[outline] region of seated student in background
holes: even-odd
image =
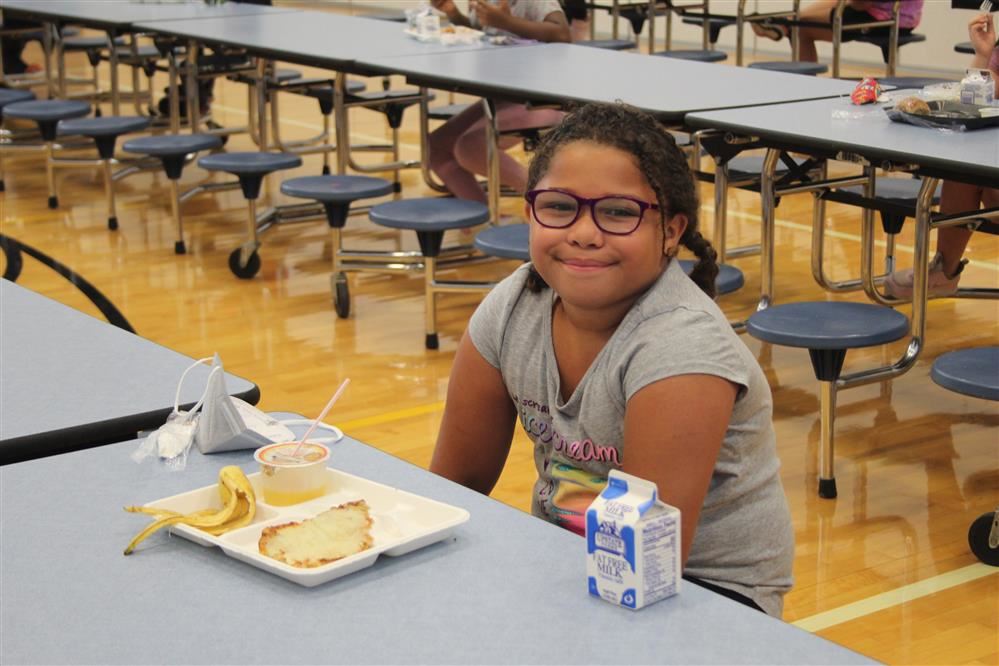
[[[838,0],[818,0],[803,8],[800,13],[801,20],[828,23],[829,27],[803,26],[799,28],[799,57],[800,61],[817,62],[818,58],[815,43],[819,41],[831,42],[833,38],[832,23]],[[848,0],[843,15],[843,25],[891,20],[894,1],[864,0]],[[903,0],[900,5],[899,20],[899,34],[909,34],[919,24],[924,0]],[[783,25],[752,22],[751,26],[755,34],[778,41],[788,36],[788,27]],[[843,30],[841,37],[842,42],[854,41],[863,35],[889,37],[890,28],[885,26],[862,30]]]
[[[956,293],[961,273],[967,261],[962,258],[973,231],[964,226],[940,228],[937,233],[937,250],[930,264],[927,284],[929,296],[947,296]],[[993,19],[989,14],[981,14],[971,21],[968,28],[970,40],[976,53],[969,67],[990,70],[995,86],[995,94],[999,99],[999,44]],[[999,207],[999,189],[948,181],[943,181],[939,211],[945,214],[958,213],[976,210],[983,205],[987,208]],[[893,273],[885,281],[885,290],[888,295],[902,299],[911,299],[914,279],[912,268]]]
[[[792,580],[793,529],[779,474],[770,389],[758,363],[712,299],[717,255],[698,230],[698,199],[685,154],[651,116],[625,105],[592,104],[571,113],[543,139],[530,165],[524,215],[530,220],[530,261],[490,291],[474,314],[454,360],[443,419],[430,470],[484,494],[491,492],[505,464],[518,420],[533,443],[537,475],[532,501],[533,515],[583,534],[585,510],[605,484],[610,469],[619,469],[657,483],[662,500],[682,510],[682,557],[687,579],[778,617]],[[699,259],[689,278],[675,258],[681,244]]]
[[[486,196],[475,175],[487,174],[485,115],[481,103],[476,103],[431,133],[429,143],[431,168],[455,197],[486,202]],[[491,28],[517,37],[547,42],[569,42],[569,27],[558,0],[501,0],[497,5],[483,0],[470,0],[470,12],[467,17],[459,11],[452,0],[432,0],[432,6],[445,13],[453,24],[481,28]],[[498,126],[502,132],[549,127],[561,119],[561,112],[550,109],[529,110],[526,106],[510,102],[497,102],[496,107]],[[519,162],[500,150],[500,184],[522,193],[526,180],[526,168]],[[518,142],[517,137],[502,137],[499,146],[505,150]]]

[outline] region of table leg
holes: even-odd
[[[766,309],[773,301],[774,263],[775,210],[776,206],[775,177],[780,150],[768,147],[761,172],[761,296],[756,310]]]
[[[120,114],[120,95],[118,65],[118,54],[115,42],[115,35],[113,31],[108,31],[106,35],[109,52],[110,79],[111,93],[112,115],[117,116]]]
[[[488,172],[487,176],[488,188],[488,203],[490,215],[490,219],[493,224],[500,224],[500,193],[501,185],[500,181],[499,130],[495,102],[484,98],[482,102],[487,120],[486,126],[486,141]]]

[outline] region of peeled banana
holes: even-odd
[[[137,545],[159,529],[176,524],[186,524],[197,528],[216,536],[249,524],[255,516],[256,504],[254,492],[251,484],[239,466],[230,465],[222,468],[219,473],[218,491],[222,504],[222,509],[207,509],[185,514],[168,510],[137,506],[124,507],[127,512],[144,513],[152,516],[156,519],[135,536],[125,549],[124,554],[128,555],[132,553]]]

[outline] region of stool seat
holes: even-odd
[[[906,76],[899,76],[895,77],[889,77],[879,78],[878,81],[882,86],[888,86],[900,89],[920,89],[932,85],[943,83],[952,83],[953,79],[934,77]]]
[[[710,43],[714,44],[718,41],[721,29],[732,25],[736,25],[736,20],[732,19],[708,18],[709,39]],[[684,17],[681,21],[685,24],[703,26],[705,19],[702,17]]]
[[[878,178],[875,183],[875,198],[888,200],[894,203],[915,205],[921,185],[921,180],[912,178]],[[864,186],[851,186],[842,189],[844,191],[863,196]],[[937,185],[933,198],[933,204],[939,203],[942,187],[942,182]]]
[[[717,295],[722,295],[736,291],[744,286],[744,277],[742,271],[734,267],[724,264],[718,264],[719,271],[715,281],[715,287]],[[683,259],[679,260],[681,267],[688,276],[689,276],[697,262],[693,260]]]
[[[418,95],[419,91],[415,89],[393,89],[388,90],[362,91],[350,94],[358,100],[392,102],[396,102],[398,98],[412,97]],[[400,102],[407,104],[415,104],[419,100],[413,100],[408,102]],[[431,94],[430,99],[435,98]]]
[[[828,71],[828,67],[822,63],[799,61],[763,61],[749,64],[748,67],[758,69],[813,76]]]
[[[591,40],[584,40],[573,42],[577,45],[618,51],[636,49],[637,45],[635,41],[630,40],[612,39],[595,39]]]
[[[487,255],[496,257],[526,261],[530,260],[529,247],[529,224],[520,223],[498,226],[492,226],[478,233],[474,240],[474,245],[478,250]]]
[[[116,54],[119,59],[126,59],[136,57],[141,59],[156,58],[160,58],[160,52],[158,48],[151,44],[142,44],[137,46],[134,53],[131,46],[119,46],[116,50]]]
[[[725,52],[716,50],[699,50],[675,49],[675,50],[655,52],[652,55],[677,59],[702,62],[720,62],[726,60],[728,56]]]
[[[79,135],[93,137],[117,136],[146,128],[150,122],[149,118],[134,116],[103,116],[105,117],[69,119],[61,121],[58,126],[58,133],[62,135]]]
[[[63,49],[67,51],[82,50],[102,48],[107,46],[107,38],[102,35],[90,36],[75,36],[62,39]],[[115,37],[114,44],[119,46],[127,44],[124,37]]]
[[[274,81],[278,82],[278,83],[302,78],[302,73],[298,70],[286,68],[277,68],[269,80]]]
[[[221,147],[223,143],[220,136],[205,134],[173,135],[149,136],[129,140],[123,144],[123,149],[132,153],[161,157],[183,156],[195,152]]]
[[[485,204],[475,201],[451,198],[421,198],[387,202],[373,207],[369,213],[369,217],[374,223],[391,228],[414,230],[420,232],[431,232],[472,227],[487,222],[489,218],[489,209]]]
[[[999,346],[986,347],[960,350],[945,353],[935,360],[931,369],[931,377],[935,383],[950,390],[966,395],[995,401],[999,401]]]
[[[70,100],[37,100],[31,101],[18,102],[6,105],[3,109],[3,116],[40,122],[51,122],[70,119],[85,116],[90,113],[90,105],[85,102]]]
[[[303,161],[298,155],[286,153],[250,152],[234,152],[209,155],[201,158],[198,163],[202,168],[209,170],[222,171],[238,175],[254,175],[267,174],[277,170],[299,167]]]
[[[961,42],[954,45],[954,51],[959,53],[968,54],[974,54],[974,48],[970,42]]]
[[[0,109],[9,104],[33,100],[35,99],[35,95],[31,91],[14,89],[0,88]]]
[[[281,185],[281,192],[287,195],[324,202],[351,202],[358,199],[383,196],[394,192],[392,183],[382,178],[354,175],[326,175],[324,176],[311,176],[296,178],[284,181]]]
[[[733,180],[752,179],[759,178],[763,167],[764,157],[756,155],[745,155],[733,158],[727,164],[729,178]],[[778,161],[775,173],[780,174],[787,173],[788,168],[782,161]],[[801,166],[805,160],[792,157],[795,163]]]
[[[448,120],[472,106],[471,102],[463,104],[459,103],[434,107],[429,109],[428,116],[430,119],[441,120]]]
[[[773,306],[753,314],[747,322],[747,331],[756,338],[770,343],[794,347],[824,350],[841,350],[879,345],[901,339],[909,332],[909,321],[904,315],[889,308],[869,303],[829,302],[798,302]]]

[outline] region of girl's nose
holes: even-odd
[[[589,205],[584,205],[576,221],[568,228],[568,241],[575,244],[587,246],[597,246],[602,244],[603,238],[603,233],[597,225],[594,218],[593,208]]]

